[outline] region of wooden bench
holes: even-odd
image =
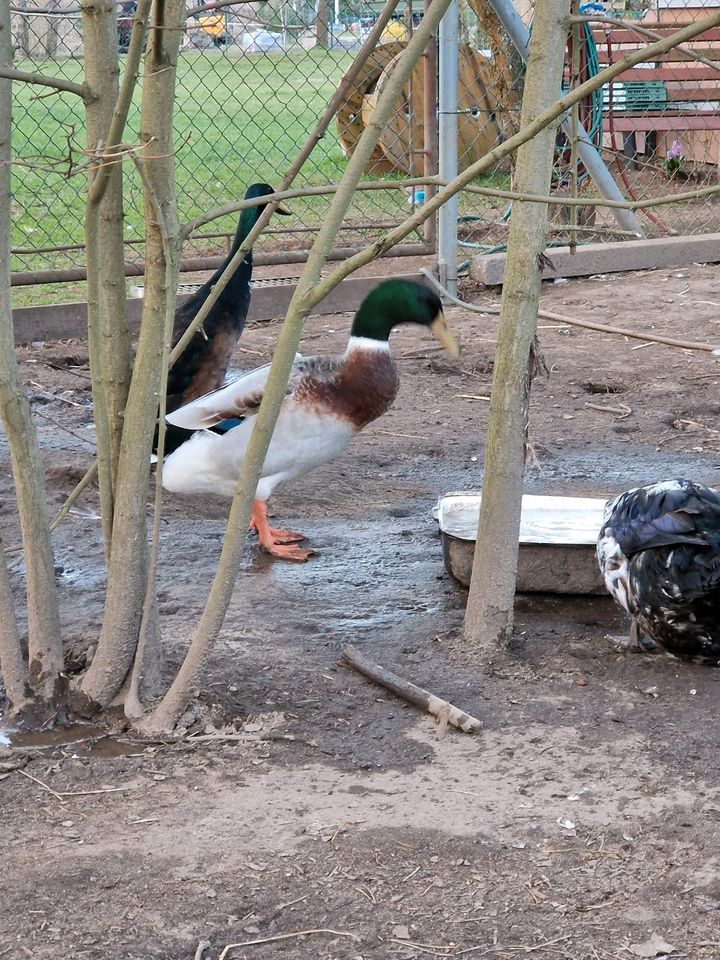
[[[713,28],[698,36],[682,50],[674,49],[653,61],[625,71],[612,83],[612,100],[606,86],[603,130],[605,143],[619,149],[620,144],[611,142],[612,136],[622,135],[624,154],[631,160],[640,152],[665,156],[674,139],[681,143],[686,160],[696,163],[720,164],[720,71],[692,57],[690,50],[720,64],[720,28]],[[654,41],[619,23],[607,35],[604,28],[597,27],[594,32],[601,68],[620,59],[629,52],[643,48]],[[662,38],[710,13],[710,8],[664,8],[638,25]],[[642,136],[644,149],[639,151],[638,134]],[[608,53],[608,36],[611,48]]]

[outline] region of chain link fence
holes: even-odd
[[[685,46],[627,71],[580,104],[577,117],[623,197],[630,200],[646,200],[716,185],[720,166],[720,30],[712,28]],[[467,0],[460,10],[461,41],[458,86],[458,148],[461,168],[471,162],[477,154],[517,129],[522,92],[523,63],[491,8],[482,0]],[[614,0],[608,3],[576,4],[574,12],[587,21],[576,24],[567,46],[564,89],[580,84],[627,54],[717,11],[718,5],[707,0]],[[572,148],[570,130],[558,133],[553,189],[560,203],[551,209],[553,244],[621,239],[629,233],[608,208],[562,205],[563,197],[600,198],[599,189]],[[459,235],[461,258],[504,250],[512,211],[511,201],[464,194],[460,202]],[[646,237],[720,232],[720,194],[637,212],[637,220]],[[512,162],[505,162],[481,180],[483,185],[509,190],[512,178]],[[525,0],[515,0],[514,11],[523,29],[532,31],[533,5]]]
[[[381,5],[373,0],[293,0],[243,3],[188,18],[178,69],[176,135],[179,206],[183,221],[242,196],[247,184],[261,179],[275,185],[306,139],[374,22]],[[580,104],[577,117],[621,194],[629,199],[648,199],[716,184],[720,160],[720,30],[715,28],[685,46],[628,71]],[[66,175],[84,147],[82,105],[74,95],[38,93],[38,88],[15,84],[13,147],[18,163],[14,172],[13,267],[25,271],[83,265],[83,190],[77,178]],[[524,71],[523,60],[506,33],[507,16],[515,17],[526,32],[532,30],[533,5],[527,0],[461,0],[458,95],[458,160],[461,170],[518,128]],[[565,88],[595,75],[604,65],[718,9],[708,0],[614,0],[575,7],[588,22],[577,23],[567,46]],[[422,11],[419,0],[402,0],[378,45],[358,76],[334,124],[309,158],[296,184],[336,184]],[[367,177],[395,179],[437,170],[437,108],[436,67],[431,56],[418,64],[368,166]],[[42,10],[25,0],[12,4],[16,67],[81,80],[82,36],[77,0],[45,0]],[[598,198],[597,185],[577,158],[568,126],[558,137],[553,187],[559,204],[551,209],[553,243],[582,242],[622,238],[628,234],[609,209],[562,204],[563,197]],[[419,189],[357,193],[338,244],[349,248],[368,241],[403,218],[426,194]],[[504,249],[513,205],[505,199],[464,193],[459,203],[460,257]],[[719,232],[720,199],[713,196],[637,213],[646,237]],[[329,199],[312,197],[294,200],[292,221],[272,224],[259,249],[289,256],[309,247]],[[139,259],[143,232],[140,184],[134,170],[128,170],[126,198],[127,257]],[[185,255],[220,253],[237,220],[233,215],[218,221],[194,237]],[[509,190],[512,180],[511,158],[477,180],[477,186]],[[121,53],[128,46],[133,0],[119,0],[118,42]],[[126,141],[139,137],[137,103],[131,112]],[[505,10],[504,27],[495,12]]]
[[[266,2],[242,2],[211,15],[203,13],[188,18],[178,66],[175,123],[179,213],[183,221],[242,197],[248,184],[261,180],[275,186],[307,139],[375,21],[378,9],[362,0],[329,7],[301,0],[270,0]],[[82,104],[79,97],[17,82],[14,86],[13,152],[17,162],[14,168],[13,269],[19,272],[83,266],[84,182],[67,173],[85,150]],[[15,67],[80,82],[83,70],[81,16],[76,0],[44,0],[43,10],[19,0],[12,5]],[[362,125],[362,101],[356,114],[356,89],[340,117],[313,151],[294,186],[338,183]],[[344,223],[338,245],[346,248],[369,242],[405,216],[415,198],[397,190],[358,193]],[[260,251],[292,255],[309,247],[330,199],[315,196],[292,201],[293,217],[272,224],[257,247]],[[125,195],[125,232],[129,262],[141,258],[143,232],[141,186],[136,171],[128,166]],[[185,257],[221,253],[236,225],[238,215],[230,215],[201,230],[186,247]],[[380,49],[399,50],[423,9],[406,2],[386,28]],[[127,50],[134,2],[118,2],[118,43],[121,54]],[[129,116],[125,143],[139,140],[139,90]],[[372,179],[402,177],[402,173],[385,163],[369,172]],[[410,238],[421,250],[421,236]],[[404,107],[398,106],[400,127]]]

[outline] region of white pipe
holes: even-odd
[[[452,0],[439,26],[438,87],[439,117],[439,143],[438,170],[440,178],[449,181],[458,175],[458,153],[457,149],[458,129],[459,11],[458,0]],[[457,277],[458,257],[457,234],[458,198],[457,193],[438,212],[438,271],[440,281],[453,297],[457,295]]]
[[[619,188],[590,139],[582,124],[579,124],[579,135],[578,152],[582,162],[603,198],[621,201],[625,199]],[[530,40],[530,33],[514,7],[511,0],[489,0],[502,25],[523,61],[527,62]],[[644,237],[644,232],[638,219],[632,211],[615,208],[611,209],[620,228],[634,233],[639,237]],[[567,116],[561,123],[567,136],[571,137],[571,120]]]

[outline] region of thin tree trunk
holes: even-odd
[[[29,18],[25,13],[20,13],[20,28],[18,38],[20,51],[23,57],[29,57],[30,53],[29,26]],[[18,0],[18,10],[27,10],[27,0]]]
[[[311,296],[368,159],[389,119],[402,89],[449,4],[449,0],[435,0],[401,56],[396,69],[378,101],[371,124],[365,130],[351,158],[311,251],[279,336],[262,402],[240,473],[229,517],[223,550],[206,606],[193,638],[189,652],[175,680],[162,702],[140,727],[147,733],[171,729],[185,707],[190,691],[221,628],[231,599],[239,568],[254,496],[266,454],[280,410],[305,320],[313,303]]]
[[[10,289],[10,233],[11,211],[10,174],[11,146],[10,141],[11,121],[12,83],[8,80],[0,80],[0,349],[5,353],[8,347],[7,331],[12,332]],[[3,543],[0,534],[0,670],[9,702],[15,710],[22,709],[31,697],[28,671],[23,655]],[[12,42],[9,10],[7,6],[0,16],[0,65],[6,65],[12,61]],[[4,380],[8,356],[0,355],[0,379]]]
[[[44,42],[45,51],[47,58],[52,59],[56,56],[58,43],[58,33],[59,17],[55,16],[49,16],[46,22],[46,26]],[[45,8],[48,13],[57,13],[60,6],[60,0],[47,0]]]
[[[120,417],[126,397],[118,398],[118,390],[124,375],[118,372],[124,355],[129,374],[129,336],[127,332],[122,221],[122,168],[117,164],[110,173],[105,191],[97,201],[93,198],[92,185],[99,172],[95,167],[89,173],[85,225],[86,257],[88,276],[88,343],[92,382],[102,520],[106,559],[109,555],[113,517],[113,477],[116,470],[122,426]],[[85,80],[94,96],[86,101],[86,125],[87,147],[99,160],[108,143],[107,139],[119,88],[119,73],[117,23],[114,0],[81,0],[84,42]]]
[[[147,531],[146,512],[149,487],[150,455],[162,382],[163,360],[174,302],[179,252],[179,230],[176,211],[172,128],[176,66],[185,7],[184,0],[166,0],[156,6],[146,54],[141,113],[146,219],[146,283],[141,330],[125,416],[115,494],[115,511],[104,619],[97,652],[81,683],[80,690],[86,711],[107,705],[125,681],[135,655],[147,585]]]
[[[317,45],[322,48],[327,49],[329,36],[328,24],[329,16],[329,4],[328,0],[318,0],[316,22],[316,29]]]
[[[464,631],[466,641],[483,656],[489,659],[501,644],[509,642],[512,632],[529,395],[532,371],[531,362],[541,284],[541,257],[546,244],[547,205],[524,202],[515,207],[511,221],[490,407],[481,511]],[[521,126],[528,124],[554,103],[562,76],[570,0],[538,0],[523,100]],[[514,188],[519,192],[547,195],[551,185],[556,126],[550,125],[518,150]]]
[[[27,667],[22,652],[21,644],[2,537],[0,535],[0,672],[5,688],[5,692],[13,712],[18,712],[30,704],[32,697]]]
[[[0,416],[9,442],[25,558],[27,592],[28,648],[31,679],[39,698],[51,703],[59,692],[63,659],[53,558],[45,496],[44,470],[29,404],[22,387],[15,352],[10,296],[10,233],[11,211],[10,177],[11,143],[10,145],[12,81],[0,79]],[[11,622],[5,625],[7,632],[10,678],[15,694],[8,688],[9,695],[23,697],[27,687],[22,671],[18,673],[17,650],[13,655],[15,630]],[[13,63],[9,5],[3,2],[0,6],[0,66],[7,67]],[[6,658],[2,659],[3,674],[6,667]],[[6,576],[5,568],[0,576]]]

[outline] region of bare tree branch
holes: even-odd
[[[571,106],[636,64],[652,59],[720,24],[720,13],[716,13],[691,24],[642,50],[634,51],[611,65],[561,98],[515,134],[470,166],[396,228],[389,231],[380,239],[346,260],[318,284],[313,294],[313,302],[317,303],[344,278],[387,251],[416,229],[437,211],[454,194],[467,187],[477,177],[493,167],[501,160],[514,152],[548,125],[563,115]],[[610,201],[603,200],[599,205],[614,206]],[[569,199],[563,199],[563,204],[567,205]]]
[[[217,2],[211,2],[192,8],[187,11],[187,18],[194,17],[201,13],[232,6],[254,3],[257,0],[217,0]]]
[[[107,160],[111,152],[116,150],[123,136],[132,99],[137,83],[140,61],[145,40],[146,28],[152,0],[139,0],[133,19],[133,23],[122,82],[118,91],[115,106],[112,113],[112,119],[104,141],[108,145],[97,158],[100,164]],[[91,203],[99,203],[108,184],[112,170],[111,164],[99,171],[93,180],[89,197]]]
[[[0,70],[0,78],[31,84],[41,85],[51,87],[60,92],[68,92],[78,95],[85,103],[94,98],[86,85],[76,83],[60,78],[49,77],[41,74],[22,71],[2,66]]]
[[[601,15],[580,15],[570,17],[570,23],[603,23],[611,26],[616,29],[623,28],[655,41],[663,39],[660,35],[639,25],[636,21],[629,21]],[[689,57],[715,70],[720,70],[720,62],[711,60],[692,48],[679,44],[674,48]]]

